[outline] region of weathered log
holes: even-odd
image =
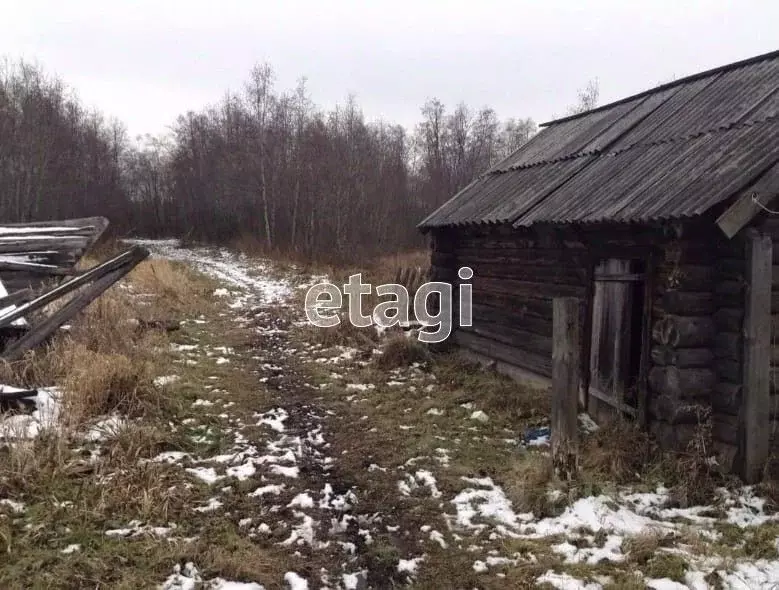
[[[742,410],[743,426],[743,437],[739,441],[739,456],[744,459],[739,473],[747,483],[755,483],[761,478],[769,452],[769,414],[771,347],[771,294],[772,242],[770,236],[761,234],[755,230],[748,232],[746,253],[748,290],[745,305],[744,334],[744,382]]]
[[[686,449],[695,436],[698,431],[698,426],[690,424],[670,424],[663,421],[657,420],[650,423],[650,432],[658,443],[661,448],[667,450],[676,450],[678,451]]]
[[[741,384],[743,374],[742,367],[742,363],[738,361],[724,359],[720,359],[714,362],[714,366],[715,370],[720,380],[726,382],[736,384]]]
[[[732,415],[738,415],[742,400],[742,385],[720,382],[715,387],[711,396],[711,404],[713,409],[717,412]]]
[[[518,311],[513,308],[509,309],[474,303],[472,307],[473,324],[478,324],[482,322],[496,323],[512,327],[542,336],[551,337],[552,331],[552,321],[546,317],[540,317],[534,314],[522,311]]]
[[[430,264],[433,266],[440,266],[446,268],[450,268],[454,267],[457,262],[457,258],[454,254],[438,251],[431,252],[431,257]]]
[[[471,333],[466,332],[459,328],[454,332],[454,339],[460,345],[481,354],[530,371],[545,377],[551,378],[551,356],[545,356],[526,351]]]
[[[703,368],[681,368],[670,366],[664,367],[653,367],[649,373],[649,383],[652,390],[659,394],[664,394],[680,398],[687,398],[706,395],[710,392],[716,383],[716,374],[711,369]]]
[[[728,280],[743,281],[745,274],[745,263],[743,257],[737,258],[721,258],[718,262],[718,266],[719,276],[723,279]]]
[[[730,296],[743,296],[746,285],[744,281],[725,280],[717,283],[715,290],[715,295]]]
[[[507,326],[493,323],[481,322],[470,327],[460,326],[460,330],[495,340],[522,350],[528,350],[539,354],[552,356],[552,338],[547,336],[542,336]]]
[[[660,302],[661,307],[671,314],[685,314],[691,316],[709,316],[715,311],[713,295],[708,292],[688,292],[669,290],[662,295]]]
[[[701,367],[709,367],[714,357],[712,351],[706,348],[672,348],[661,345],[652,346],[651,355],[653,364],[663,366],[672,365],[680,368]]]
[[[743,326],[743,309],[735,308],[720,308],[714,315],[714,320],[719,332],[730,332],[741,333]]]
[[[687,347],[700,347],[710,344],[715,333],[715,328],[713,320],[709,317],[700,317],[670,316],[665,319],[670,325],[668,341],[665,343],[670,346],[682,348]]]
[[[712,318],[699,316],[681,316],[669,315],[656,322],[653,328],[653,335],[656,335],[659,343],[670,347],[686,348],[695,347],[704,347],[710,344],[715,334],[715,326]]]
[[[714,440],[712,444],[717,462],[720,468],[726,472],[731,472],[733,469],[733,464],[737,450],[736,446],[722,441]]]
[[[712,416],[712,437],[716,440],[733,445],[738,445],[738,424],[739,420],[738,416],[718,413]]]
[[[658,279],[656,287],[664,291],[668,289],[673,289],[681,291],[709,291],[715,285],[716,269],[713,265],[684,265],[680,266],[667,264],[658,267]]]
[[[558,298],[553,301],[554,311],[552,369],[551,445],[553,462],[557,475],[563,479],[574,479],[578,470],[578,396],[581,383],[580,374],[581,324],[579,314],[579,301],[574,298]]]
[[[697,424],[706,419],[710,412],[709,408],[704,401],[699,399],[682,401],[672,396],[666,395],[660,395],[658,396],[652,396],[649,403],[650,413],[655,417],[670,424]]]
[[[739,333],[725,332],[720,332],[715,336],[714,347],[714,354],[719,359],[741,361],[743,354],[743,338]]]
[[[587,269],[581,266],[576,266],[559,262],[547,267],[534,264],[504,264],[500,263],[486,264],[475,264],[467,260],[459,259],[458,264],[473,268],[474,274],[485,278],[501,280],[515,280],[531,282],[581,286],[584,281]]]
[[[516,297],[533,296],[543,296],[551,298],[558,297],[577,297],[582,298],[584,294],[585,285],[577,286],[539,282],[524,281],[509,279],[498,279],[483,277],[475,274],[472,281],[475,291],[477,288],[499,293],[502,292]]]

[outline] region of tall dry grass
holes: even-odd
[[[170,347],[165,329],[153,328],[165,319],[179,319],[194,310],[201,311],[209,304],[206,295],[213,287],[182,266],[163,260],[148,260],[143,262],[119,283],[115,285],[77,316],[67,330],[59,333],[46,345],[28,352],[22,360],[12,363],[0,363],[0,381],[16,386],[31,387],[60,386],[63,397],[64,424],[76,427],[98,416],[116,412],[133,416],[156,411],[164,406],[163,392],[153,384],[154,377],[167,371],[166,355],[160,353]]]

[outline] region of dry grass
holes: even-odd
[[[654,467],[656,468],[659,457],[659,450],[647,432],[643,431],[633,423],[623,420],[616,420],[604,425],[585,439],[582,455],[582,468],[589,474],[600,479],[612,481],[618,484],[624,484],[639,481]]]
[[[0,378],[3,382],[19,386],[38,387],[57,385],[62,386],[65,422],[74,427],[97,416],[115,412],[131,415],[142,414],[157,410],[164,403],[161,392],[153,386],[152,379],[167,369],[166,356],[159,353],[168,349],[169,342],[164,330],[149,329],[146,322],[174,317],[208,305],[205,295],[211,289],[182,267],[164,261],[144,261],[120,283],[111,288],[76,317],[69,329],[56,335],[48,345],[29,351],[20,362],[0,364]]]
[[[129,275],[129,282],[139,293],[154,296],[156,311],[167,313],[194,313],[201,312],[207,300],[207,296],[213,289],[211,283],[192,273],[181,263],[165,260],[155,259],[146,261],[135,268]]]
[[[389,370],[410,365],[415,362],[424,362],[430,359],[430,354],[427,348],[416,339],[408,336],[402,333],[392,335],[388,338],[381,348],[382,354],[376,357],[374,362],[376,367],[382,370]]]
[[[99,416],[117,412],[131,416],[135,416],[160,407],[162,403],[160,390],[152,384],[154,370],[151,362],[144,359],[132,359],[124,354],[98,352],[91,350],[84,344],[76,344],[66,351],[64,360],[67,370],[62,385],[64,393],[64,409],[69,418],[78,424]]]
[[[561,504],[560,499],[553,493],[555,480],[554,471],[550,455],[543,453],[529,453],[520,461],[513,462],[504,482],[505,490],[518,512],[531,512],[540,517],[553,516]]]

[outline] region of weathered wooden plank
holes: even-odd
[[[585,272],[583,268],[560,263],[547,267],[531,264],[527,265],[511,264],[474,264],[470,262],[461,260],[460,264],[470,267],[477,276],[500,280],[508,279],[540,283],[549,283],[575,285],[583,285]]]
[[[584,285],[579,286],[515,280],[490,278],[474,275],[472,282],[474,289],[478,288],[480,289],[506,293],[519,297],[526,296],[546,296],[551,298],[558,297],[577,297],[581,298],[584,294]]]
[[[708,410],[707,406],[702,401],[696,400],[680,400],[676,397],[665,394],[652,396],[649,401],[649,408],[650,412],[653,416],[670,424],[698,424],[706,417]]]
[[[714,345],[714,353],[717,358],[730,360],[741,361],[743,352],[743,341],[742,337],[739,333],[725,332],[721,332],[716,335]]]
[[[743,375],[743,367],[741,362],[732,360],[722,359],[717,359],[714,363],[714,368],[718,376],[721,381],[736,384],[741,384]]]
[[[565,479],[573,479],[578,469],[578,400],[580,384],[580,375],[581,325],[579,315],[580,307],[579,300],[575,298],[556,298],[553,303],[554,313],[552,367],[551,446],[554,466],[559,476]]]
[[[701,397],[710,393],[717,381],[715,372],[707,368],[690,368],[682,369],[672,366],[654,367],[649,371],[649,382],[651,389],[655,392],[681,398]]]
[[[752,199],[753,191],[747,191],[740,196],[729,208],[724,211],[716,221],[717,224],[728,239],[732,238],[756,216],[761,210],[760,206]]]
[[[717,327],[718,331],[740,333],[743,325],[743,309],[739,308],[720,308],[714,315],[714,320]]]
[[[714,299],[711,293],[707,292],[698,292],[666,291],[660,299],[659,306],[668,313],[673,314],[682,314],[690,316],[700,315],[707,316],[712,314],[715,310]]]
[[[538,335],[551,338],[552,334],[552,327],[553,323],[550,317],[540,317],[535,314],[482,304],[472,303],[472,315],[474,324],[478,324],[481,322],[497,323],[512,327]]]
[[[654,365],[665,366],[671,365],[681,368],[704,367],[709,367],[714,359],[714,354],[709,348],[672,348],[661,345],[656,345],[651,348],[651,358]]]
[[[662,290],[673,289],[683,291],[701,291],[703,292],[710,291],[714,286],[717,273],[715,265],[685,265],[679,266],[666,263],[657,269],[657,288]]]
[[[74,270],[51,265],[31,263],[0,260],[0,272],[5,271],[18,271],[27,272],[33,274],[52,276],[67,276],[76,274]]]
[[[753,233],[748,236],[747,251],[747,274],[749,286],[746,302],[744,325],[744,380],[742,421],[739,440],[739,457],[743,459],[740,474],[749,484],[760,480],[768,455],[769,427],[769,403],[770,363],[772,242],[770,236]]]
[[[140,262],[148,256],[149,252],[141,248],[133,248],[130,252],[130,256],[123,258],[120,266],[112,268],[107,274],[96,275],[94,282],[89,285],[54,313],[39,324],[34,326],[23,336],[6,348],[2,355],[5,360],[12,362],[20,359],[26,351],[44,342],[61,326],[67,322],[106,290],[128,273]]]
[[[28,301],[34,298],[34,292],[30,289],[23,289],[11,293],[8,295],[0,298],[0,309],[13,305]]]
[[[717,412],[732,415],[738,415],[741,405],[743,397],[742,388],[741,384],[733,384],[721,382],[715,386],[711,396],[711,404],[713,409]]]
[[[662,343],[668,346],[673,347],[685,348],[690,347],[704,347],[710,344],[716,332],[713,319],[709,317],[695,316],[684,316],[668,315],[662,321],[665,327],[661,330],[664,340]]]
[[[497,341],[464,331],[461,327],[454,332],[454,339],[459,345],[491,358],[496,359],[532,372],[542,376],[551,378],[551,356],[544,356],[521,350]]]
[[[639,366],[639,372],[637,384],[637,420],[640,427],[645,428],[648,424],[648,416],[649,384],[648,379],[651,366],[650,351],[652,336],[652,293],[657,277],[657,262],[655,254],[650,254],[646,263],[646,280],[644,284],[643,303],[641,327],[641,348]]]
[[[132,260],[144,253],[144,257],[148,256],[148,251],[139,247],[134,247],[129,250],[102,264],[82,274],[67,281],[61,285],[22,305],[0,317],[0,328],[10,325],[13,321],[41,308],[70,292],[97,279],[126,264],[128,260]]]
[[[739,417],[733,415],[723,414],[714,414],[712,418],[712,435],[714,439],[723,442],[733,445],[738,445],[739,435]],[[740,448],[734,466],[739,470],[743,470],[743,464],[740,458],[741,451]]]
[[[552,355],[552,338],[535,334],[517,329],[512,326],[508,326],[500,324],[484,322],[479,322],[469,326],[462,326],[458,329],[498,341],[520,349],[530,351],[544,355]]]

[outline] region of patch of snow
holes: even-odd
[[[303,509],[310,508],[314,508],[314,501],[309,494],[304,492],[297,495],[290,501],[287,507],[298,507]]]
[[[65,554],[70,554],[81,550],[81,545],[79,544],[70,544],[60,551],[60,553]]]
[[[481,410],[477,410],[471,414],[470,419],[483,423],[489,422],[489,417],[485,412]]]
[[[418,569],[419,565],[425,559],[425,555],[419,557],[408,559],[400,559],[398,563],[396,568],[398,573],[406,573],[410,575],[414,575]]]
[[[37,395],[33,398],[36,408],[31,414],[16,414],[5,416],[0,420],[0,437],[7,440],[16,439],[32,439],[37,437],[40,433],[58,427],[61,413],[61,394],[57,387],[37,389]]]
[[[155,386],[162,387],[174,383],[180,380],[180,375],[166,375],[164,376],[160,376],[155,378],[153,382]]]
[[[96,442],[115,437],[126,427],[127,423],[122,416],[114,415],[103,419],[92,425],[84,435],[84,439],[91,442]]]
[[[210,485],[224,478],[224,476],[218,475],[213,467],[197,467],[193,468],[188,468],[185,470],[199,479]]]
[[[194,510],[201,513],[210,512],[214,511],[220,508],[223,504],[221,501],[214,497],[213,497],[208,500],[207,504],[203,506],[195,507]]]
[[[294,572],[287,572],[284,576],[284,581],[288,586],[290,590],[308,590],[309,586],[307,580],[303,578]]]
[[[8,506],[13,513],[19,514],[25,512],[25,506],[23,503],[6,498],[0,500],[0,506]]]
[[[597,583],[586,583],[568,574],[558,574],[551,570],[536,578],[536,583],[540,585],[544,583],[548,584],[559,590],[602,590],[602,585]]]

